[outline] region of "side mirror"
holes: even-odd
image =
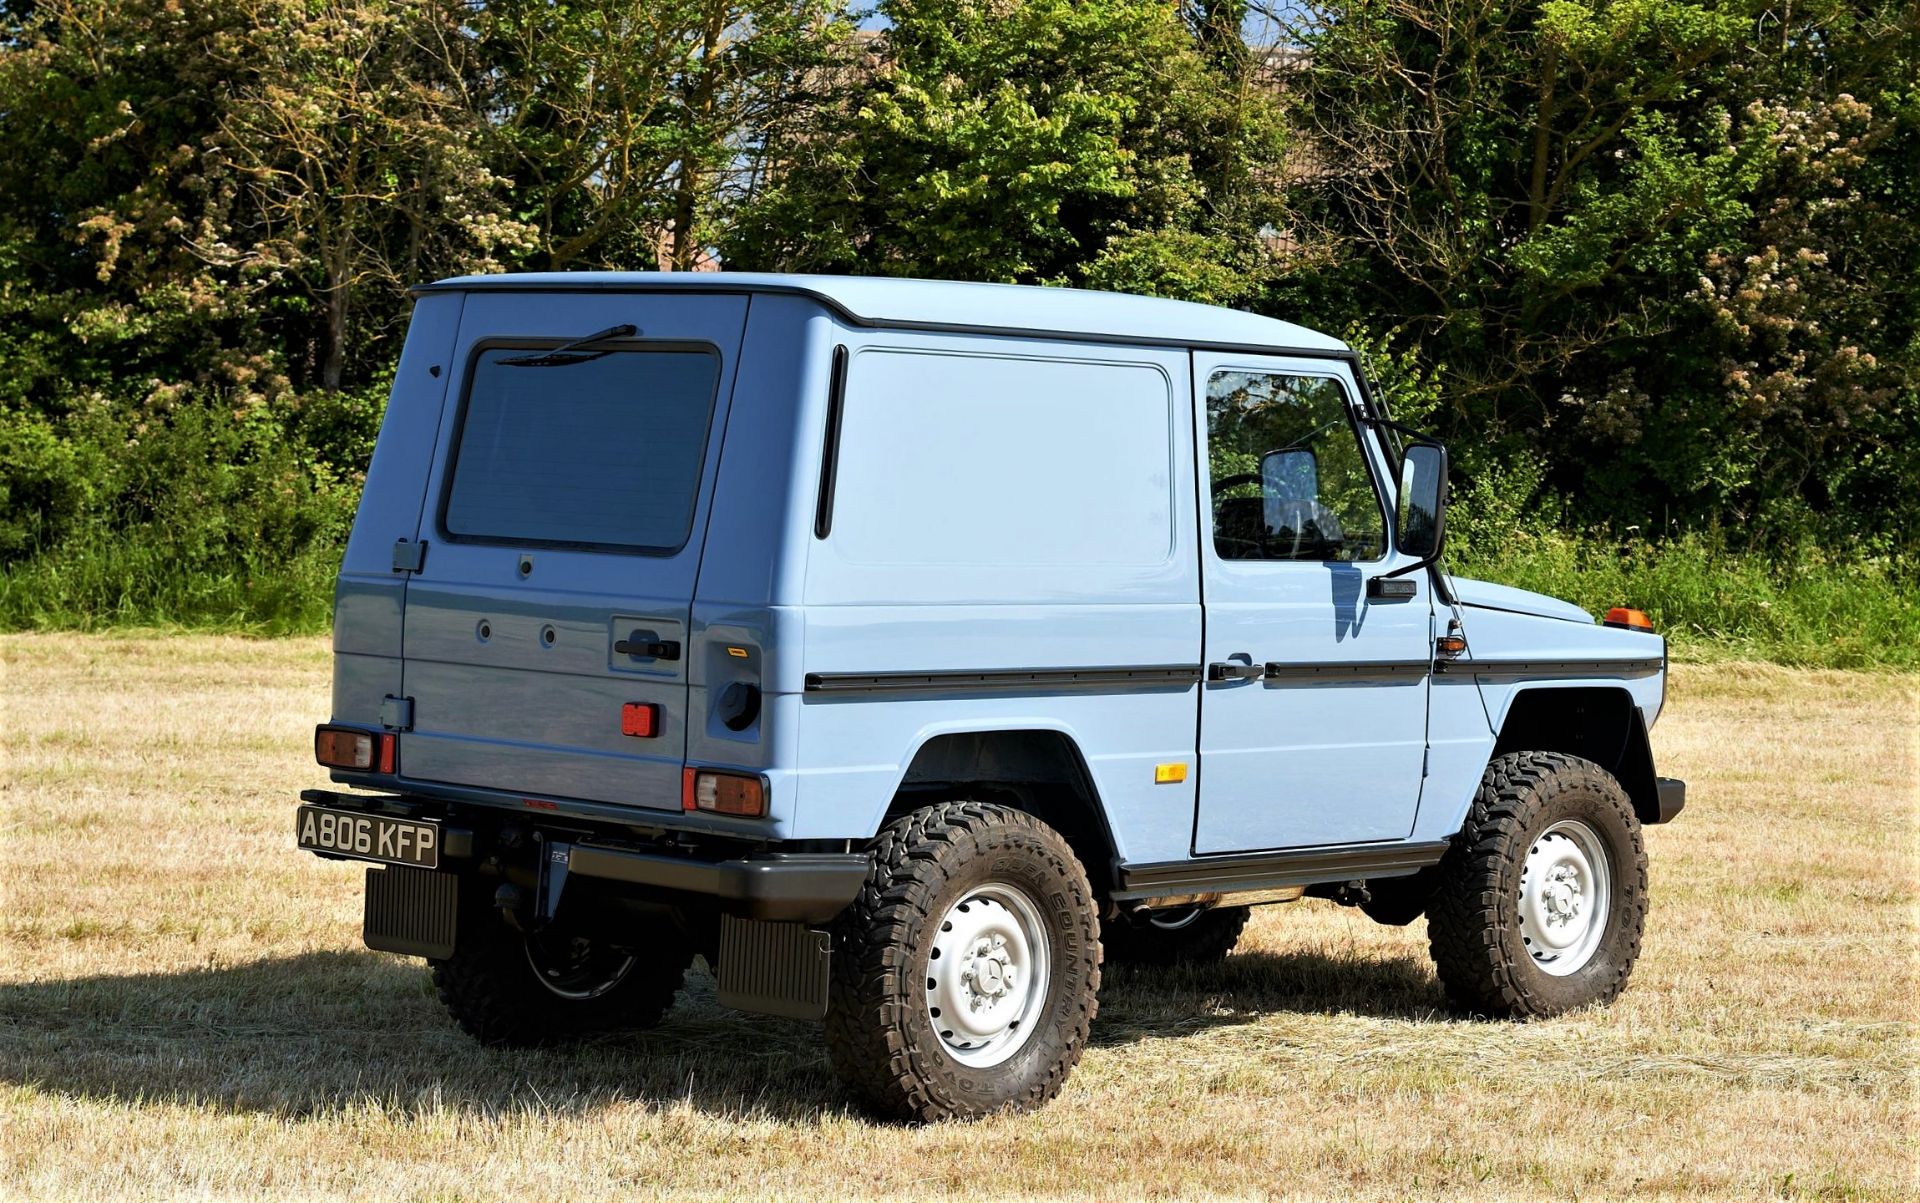
[[[1404,453],[1398,497],[1397,546],[1403,553],[1418,557],[1423,564],[1437,560],[1444,546],[1449,462],[1447,450],[1439,443],[1420,442],[1407,445]]]

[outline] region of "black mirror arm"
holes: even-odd
[[[1376,578],[1381,580],[1394,579],[1412,574],[1427,569],[1433,568],[1437,565],[1439,558],[1438,554],[1415,561],[1389,572],[1383,573]]]
[[[1424,432],[1380,415],[1371,413],[1356,413],[1359,421],[1369,426],[1393,431],[1415,441],[1442,445],[1439,440]]]

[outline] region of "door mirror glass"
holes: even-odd
[[[1431,561],[1439,556],[1444,544],[1447,491],[1448,457],[1446,449],[1437,443],[1413,443],[1405,449],[1398,493],[1397,544],[1400,552]]]

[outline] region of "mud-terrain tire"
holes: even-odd
[[[463,916],[454,956],[430,962],[433,983],[444,1006],[458,1026],[485,1046],[536,1047],[564,1043],[604,1032],[656,1027],[672,1004],[694,954],[678,930],[648,932],[645,945],[621,950],[558,931],[526,936],[507,925],[494,911],[477,909]]]
[[[1218,964],[1233,950],[1250,918],[1250,907],[1216,907],[1137,917],[1124,915],[1103,922],[1102,940],[1106,963],[1159,967]]]
[[[1623,988],[1640,951],[1647,904],[1648,870],[1640,826],[1625,791],[1611,775],[1589,760],[1557,753],[1523,752],[1500,756],[1489,765],[1464,826],[1440,864],[1439,883],[1427,909],[1431,955],[1451,1002],[1461,1010],[1502,1018],[1542,1017],[1613,1000]]]
[[[1101,955],[1098,918],[1086,873],[1064,838],[1027,813],[994,804],[959,800],[922,807],[892,822],[874,839],[866,883],[835,925],[826,1039],[831,1063],[857,1101],[886,1118],[926,1121],[1029,1110],[1053,1098],[1081,1057],[1097,1007]]]

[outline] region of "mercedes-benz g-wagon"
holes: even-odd
[[[1655,775],[1647,734],[1664,700],[1665,642],[1632,610],[1599,624],[1573,605],[1444,573],[1445,449],[1392,423],[1341,341],[1280,321],[1201,305],[1072,290],[900,280],[730,274],[558,274],[462,278],[421,288],[337,587],[332,719],[316,731],[316,757],[348,791],[306,791],[295,822],[301,849],[366,862],[365,942],[425,959],[453,1019],[484,1043],[537,1043],[661,1021],[696,954],[713,966],[720,1002],[750,1011],[824,1019],[832,1060],[852,1091],[877,1111],[922,1119],[1036,1105],[1056,1093],[1086,1045],[1103,961],[1190,962],[1226,956],[1255,903],[1328,896],[1394,925],[1425,915],[1437,976],[1460,1007],[1530,1017],[1613,998],[1636,960],[1648,898],[1642,829],[1679,811],[1684,786]]]

